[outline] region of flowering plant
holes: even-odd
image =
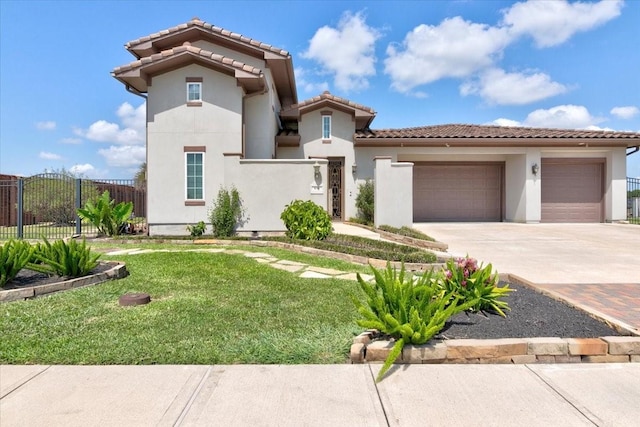
[[[493,311],[506,318],[504,310],[510,310],[507,302],[500,299],[514,290],[505,285],[504,287],[498,287],[498,274],[492,275],[492,265],[488,263],[487,267],[479,266],[476,259],[468,257],[463,258],[449,259],[446,264],[441,280],[439,282],[441,288],[444,292],[452,294],[461,298],[461,301],[465,301],[478,300],[471,308],[472,311]]]

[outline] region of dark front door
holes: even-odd
[[[329,187],[328,195],[329,199],[328,204],[330,214],[333,220],[343,220],[343,180],[344,158],[329,158],[328,167],[328,173],[329,177],[328,181]]]

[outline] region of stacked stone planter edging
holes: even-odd
[[[360,224],[348,222],[345,222],[345,224],[358,227],[369,230],[378,234],[385,239],[411,246],[425,249],[429,249],[441,252],[446,252],[448,249],[448,244],[436,241],[431,241],[413,238],[408,236],[400,235],[388,232],[375,228],[370,227]]]
[[[473,363],[488,364],[572,363],[616,363],[629,362],[640,363],[640,337],[624,336],[611,336],[598,338],[513,338],[480,340],[474,339],[437,340],[423,345],[406,345],[395,363],[404,364],[469,364]],[[388,356],[394,344],[393,341],[378,339],[379,333],[375,331],[367,331],[354,338],[350,353],[350,362],[354,364],[365,363],[383,363]]]
[[[97,284],[109,280],[124,278],[129,274],[124,263],[115,261],[108,261],[109,264],[117,264],[108,270],[100,273],[95,274],[50,284],[36,286],[20,289],[1,290],[0,295],[0,302],[6,302],[29,299],[41,296],[55,292]]]

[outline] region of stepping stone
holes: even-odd
[[[226,253],[231,254],[242,254],[242,255],[246,254],[246,251],[242,250],[235,249],[231,249],[229,250],[225,250]]]
[[[356,273],[347,273],[349,274],[344,274],[337,276],[334,278],[346,280],[356,281],[357,279]]]
[[[127,254],[130,255],[136,255],[155,252],[158,252],[150,249],[139,249],[141,250],[137,250],[131,251]]]
[[[297,272],[302,269],[303,269],[304,265],[288,265],[282,264],[280,262],[276,263],[267,264],[277,269],[287,271],[293,273]]]
[[[306,266],[306,264],[293,261],[286,260],[282,260],[277,263],[283,265],[296,266],[302,267]]]
[[[141,249],[135,248],[133,249],[129,249],[114,251],[106,253],[106,255],[110,255],[109,256],[113,255],[117,256],[118,255],[126,255],[132,253],[130,252],[134,252],[134,253],[140,250]]]
[[[344,274],[344,272],[338,270],[326,268],[311,266],[309,266],[306,270],[311,271],[328,275],[334,276]]]
[[[255,258],[256,261],[260,263],[272,263],[277,261],[278,259],[276,258],[271,257],[267,258]]]
[[[332,278],[332,276],[313,271],[308,270],[301,273],[299,277],[304,278],[314,278],[321,279]]]
[[[271,258],[273,257],[269,254],[256,252],[247,252],[243,255],[250,258]]]

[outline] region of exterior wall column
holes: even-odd
[[[374,223],[376,227],[383,225],[388,225],[396,227],[412,226],[413,222],[413,163],[391,163],[391,157],[375,157],[374,162]]]

